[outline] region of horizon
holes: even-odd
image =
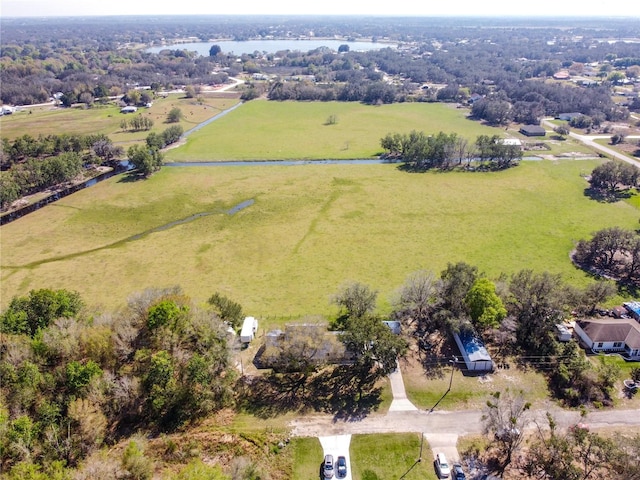
[[[427,18],[545,18],[549,19],[568,18],[583,18],[640,19],[640,2],[625,6],[623,15],[618,8],[612,15],[610,5],[600,4],[590,5],[588,10],[552,0],[540,0],[534,4],[515,4],[501,0],[491,0],[481,3],[470,0],[461,0],[455,3],[441,3],[433,5],[416,5],[405,3],[368,5],[366,13],[362,13],[361,7],[347,4],[338,0],[327,0],[322,3],[308,3],[289,0],[276,0],[267,4],[256,0],[248,0],[240,5],[228,2],[214,5],[200,0],[187,0],[178,5],[169,2],[160,4],[151,0],[139,0],[135,2],[116,0],[106,3],[95,3],[82,0],[60,0],[54,3],[47,0],[2,0],[2,18],[103,17],[143,16],[147,17],[168,16],[235,16],[239,17],[264,16],[301,16]]]

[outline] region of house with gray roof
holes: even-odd
[[[617,319],[603,318],[599,319],[582,320],[575,323],[574,331],[586,346],[594,352],[617,352],[630,359],[636,360],[640,360],[640,323],[633,319]]]
[[[520,133],[526,136],[545,136],[546,134],[546,130],[542,127],[538,125],[523,125],[519,130]]]

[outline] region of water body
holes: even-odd
[[[10,269],[29,268],[33,268],[45,264],[75,258],[103,250],[118,247],[124,244],[141,239],[153,233],[167,230],[176,226],[191,222],[203,217],[218,214],[222,214],[231,216],[246,208],[254,204],[254,199],[248,199],[234,206],[227,210],[218,210],[202,212],[144,231],[140,233],[112,243],[110,244],[83,251],[76,252],[66,255],[58,256],[32,262],[28,264],[15,266],[5,266],[4,268]]]
[[[290,166],[313,165],[356,165],[398,163],[400,162],[390,160],[378,159],[325,159],[323,160],[282,160],[228,161],[206,162],[172,162],[163,164],[163,166],[170,167],[240,167],[263,166]]]
[[[322,40],[318,39],[314,40],[303,40],[289,39],[287,40],[270,40],[222,41],[200,42],[183,43],[171,45],[157,46],[148,48],[144,51],[151,53],[158,53],[163,50],[172,49],[184,49],[197,52],[200,56],[209,56],[209,51],[212,45],[218,45],[224,54],[233,54],[238,56],[244,54],[252,54],[256,52],[274,53],[287,50],[307,52],[322,47],[327,47],[337,51],[340,46],[345,44],[349,46],[350,51],[365,51],[378,50],[386,48],[397,48],[397,44],[375,42],[357,41],[351,42],[343,40]]]

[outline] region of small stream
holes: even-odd
[[[0,216],[0,226],[12,222],[49,204],[78,191],[96,184],[113,176],[132,170],[132,166],[125,160],[112,170],[99,175],[82,183],[57,192],[34,203]],[[279,160],[245,161],[197,162],[176,162],[163,164],[168,167],[193,167],[204,166],[208,167],[273,166],[290,166],[314,164],[371,164],[388,163],[387,161],[374,159],[336,160],[326,159],[328,160]],[[244,102],[239,103],[217,114],[185,132],[182,136],[184,138],[240,107]],[[180,220],[177,222],[183,222],[188,220]]]
[[[380,159],[348,159],[344,160],[334,159],[325,159],[321,160],[263,160],[203,162],[174,162],[164,163],[165,167],[238,167],[261,166],[291,166],[314,165],[358,165],[394,163],[402,163],[396,160]],[[49,204],[78,191],[96,184],[113,176],[132,170],[132,167],[126,159],[125,161],[120,162],[119,166],[82,183],[57,192],[35,203],[13,211],[4,215],[0,216],[0,226],[12,222]],[[182,134],[183,138],[226,115],[241,106],[243,102],[239,103],[217,114]],[[176,224],[183,223],[192,219],[178,220]],[[529,157],[522,160],[530,160],[539,159],[538,157]],[[201,213],[196,216],[203,216],[211,213]]]
[[[112,243],[91,249],[48,258],[22,265],[14,265],[4,266],[2,267],[8,269],[33,268],[45,264],[69,259],[78,257],[107,249],[118,247],[127,243],[139,240],[151,234],[167,230],[174,227],[194,221],[200,218],[212,215],[227,215],[231,216],[249,207],[255,203],[254,198],[243,201],[227,210],[221,209],[205,212],[201,212],[179,220],[173,221],[168,223],[142,232]]]

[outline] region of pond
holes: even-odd
[[[336,51],[341,45],[345,44],[349,46],[350,51],[365,51],[378,50],[386,48],[397,48],[397,44],[363,41],[352,41],[324,39],[309,40],[305,39],[285,39],[281,40],[258,40],[236,41],[225,40],[206,42],[195,42],[149,47],[145,51],[151,53],[158,53],[163,50],[172,49],[184,49],[197,52],[200,56],[209,56],[209,51],[212,45],[218,45],[225,54],[243,55],[258,52],[274,53],[287,50],[307,52],[322,47],[327,47]]]

